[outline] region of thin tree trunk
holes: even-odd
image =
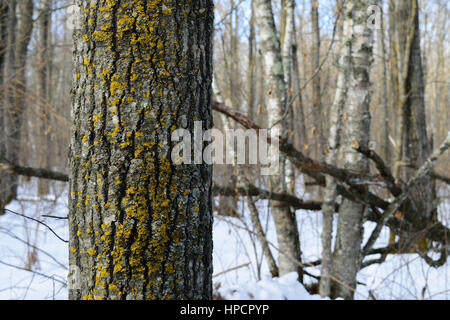
[[[287,134],[288,140],[294,142],[294,134],[293,101],[293,78],[292,74],[293,50],[292,51],[295,36],[294,19],[295,1],[291,0],[286,0],[284,7],[285,15],[285,24],[284,39],[282,43],[282,55],[284,75],[284,81],[286,85],[286,110],[287,116],[284,121],[284,124],[288,131]],[[291,193],[295,194],[295,171],[291,162],[286,159],[283,164],[285,173],[286,187]]]
[[[312,81],[313,94],[313,101],[312,110],[314,125],[313,133],[315,156],[316,160],[322,161],[324,156],[323,148],[325,143],[323,131],[322,116],[321,89],[321,85],[320,72],[318,72]],[[312,60],[313,73],[320,68],[320,50],[321,42],[320,37],[319,14],[319,0],[311,0],[311,12],[312,34],[313,41],[312,56],[313,62]]]
[[[347,11],[343,18],[343,25],[341,33],[340,50],[338,65],[338,73],[337,86],[333,104],[330,110],[330,129],[326,151],[326,163],[335,166],[337,165],[341,139],[341,136],[343,112],[347,98],[350,71],[352,31],[351,26],[352,21],[350,16]],[[332,245],[333,215],[335,212],[336,199],[337,195],[336,180],[330,176],[326,176],[326,185],[324,193],[324,199],[322,207],[323,218],[322,241],[322,254],[321,275],[319,291],[321,296],[326,297],[331,295],[331,284],[330,280],[332,275]],[[345,8],[339,8],[340,12],[344,12]]]
[[[69,244],[70,280],[69,299],[212,299],[212,210],[211,187],[212,167],[205,164],[178,164],[171,158],[175,142],[171,142],[172,131],[181,127],[194,134],[194,121],[201,121],[204,130],[212,127],[211,108],[213,2],[209,0],[173,1],[139,1],[139,5],[131,6],[129,1],[121,0],[98,3],[92,8],[90,2],[77,0],[80,14],[74,36],[74,80],[70,163]]]
[[[343,127],[342,150],[344,165],[346,169],[356,172],[368,172],[368,161],[366,157],[355,150],[354,146],[368,146],[370,131],[370,114],[369,110],[370,98],[370,81],[369,76],[372,59],[372,32],[367,23],[368,17],[367,8],[374,2],[370,0],[358,1],[349,0],[345,9],[345,19],[352,19],[352,35],[348,45],[351,46],[349,84],[343,119]],[[362,204],[344,199],[339,209],[338,227],[333,262],[332,272],[337,281],[332,283],[332,295],[352,300],[356,287],[356,277],[360,267],[363,214],[366,208]]]
[[[50,103],[49,86],[50,65],[51,65],[49,52],[50,50],[50,27],[52,0],[40,0],[39,17],[39,44],[38,48],[39,52],[38,56],[39,58],[38,83],[38,91],[40,98],[40,102],[39,106],[43,109],[41,115],[40,146],[38,150],[40,159],[39,166],[51,169],[52,151],[52,144],[50,140],[50,126],[51,122],[49,108]],[[38,183],[38,193],[41,195],[46,195],[49,191],[49,181],[40,179]]]
[[[263,251],[264,257],[266,258],[270,273],[271,273],[272,277],[279,277],[279,272],[278,267],[272,253],[259,217],[259,213],[257,208],[253,200],[250,196],[245,196],[249,208],[250,216],[251,221],[256,233],[257,238]]]
[[[6,0],[1,0],[0,3],[0,155],[4,155],[6,151],[6,142],[5,137],[6,133],[4,125],[5,125],[5,113],[6,99],[7,95],[5,94],[7,85],[4,81],[6,56],[8,42],[9,22],[9,5]],[[8,175],[1,172],[0,177],[0,215],[4,214],[4,207],[7,201],[7,184]]]
[[[295,123],[296,128],[295,132],[298,137],[298,141],[297,145],[304,150],[305,154],[308,155],[308,147],[307,149],[308,142],[306,126],[305,112],[303,102],[303,96],[302,83],[300,75],[299,52],[296,34],[295,19],[294,20],[294,34],[292,52],[293,84],[294,82],[293,88],[295,89],[294,94],[295,98],[293,102],[293,116]]]
[[[382,13],[380,24],[381,22],[380,29],[378,29],[378,44],[379,56],[381,63],[381,76],[382,88],[380,92],[381,97],[380,98],[382,109],[382,121],[383,127],[381,141],[382,143],[384,159],[386,163],[390,163],[391,157],[390,153],[391,151],[389,139],[390,130],[389,128],[390,118],[388,102],[388,91],[387,64],[386,60],[387,60],[385,40],[384,15]]]
[[[6,151],[6,157],[9,161],[17,163],[20,157],[22,133],[26,99],[25,100],[26,82],[26,67],[28,48],[32,33],[33,25],[33,0],[25,0],[17,2],[18,15],[17,36],[13,35],[15,29],[11,29],[9,46],[11,45],[10,61],[7,62],[12,64],[11,68],[8,72],[9,80],[11,83],[12,91],[10,97],[10,104],[7,112],[5,125],[7,138]],[[9,198],[16,198],[17,194],[18,180],[18,176],[11,176],[10,182],[10,189]]]
[[[276,31],[271,1],[269,0],[255,0],[255,6],[256,18],[259,34],[260,47],[262,52],[264,63],[264,72],[266,77],[268,92],[266,99],[266,105],[268,117],[268,126],[271,130],[271,137],[286,136],[287,131],[283,129],[283,122],[286,115],[286,88],[284,80],[283,61],[282,63],[280,44]],[[278,246],[279,252],[278,263],[280,275],[296,271],[299,275],[299,280],[302,281],[302,270],[296,262],[301,261],[300,243],[296,218],[294,214],[289,207],[283,206],[279,203],[274,201],[271,204],[271,210],[277,233]],[[284,172],[281,172],[280,167],[278,173],[270,176],[271,187],[272,191],[281,191],[285,190]],[[269,151],[271,155],[275,155],[278,151],[271,145]],[[284,159],[280,156],[280,164]]]
[[[248,41],[249,50],[248,59],[248,76],[247,80],[248,88],[247,111],[247,117],[250,119],[255,120],[255,99],[256,101],[255,74],[256,69],[255,66],[256,62],[255,49],[256,40],[255,42],[256,35],[255,26],[254,3],[254,0],[251,0],[251,8],[250,29]]]

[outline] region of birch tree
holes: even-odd
[[[345,3],[344,8],[340,7],[340,11],[339,16],[343,12],[343,17],[340,46],[340,52],[338,64],[338,73],[337,86],[333,103],[330,110],[330,126],[326,150],[326,163],[335,166],[337,165],[341,140],[341,136],[343,112],[347,98],[350,68],[352,31],[352,21],[351,10],[345,10]],[[337,194],[336,183],[335,179],[330,176],[326,176],[326,185],[324,193],[324,198],[322,206],[323,219],[322,236],[322,263],[321,267],[320,292],[321,296],[325,297],[329,296],[331,292],[330,280],[332,264],[332,245],[333,215],[335,212],[335,206]]]
[[[147,1],[139,0],[118,0],[92,3],[78,0],[79,15],[74,37],[74,77],[70,163],[69,244],[70,280],[69,295],[70,299],[212,299],[212,233],[211,166],[203,164],[190,164],[176,165],[170,156],[175,144],[171,140],[171,133],[180,126],[193,134],[194,120],[201,121],[204,129],[212,127],[211,109],[213,4],[212,0],[194,0],[187,2],[168,0]]]
[[[283,125],[286,115],[286,87],[284,79],[284,72],[280,44],[275,25],[271,1],[269,0],[255,0],[255,12],[259,38],[259,42],[262,54],[267,87],[266,105],[268,118],[268,126],[271,130],[271,135],[277,137],[282,136],[286,136],[287,133]],[[275,201],[271,201],[271,210],[274,221],[277,234],[278,252],[279,250],[278,264],[280,276],[292,272],[298,272],[301,280],[302,271],[299,264],[301,260],[300,243],[295,213],[291,211],[289,207]],[[281,169],[278,174],[269,177],[272,191],[281,191],[286,190],[286,186],[284,174]],[[271,146],[270,154],[278,152]],[[280,164],[285,160],[280,159]]]
[[[369,15],[368,8],[375,2],[370,0],[349,0],[344,10],[345,19],[351,19],[351,36],[347,41],[350,48],[350,57],[347,99],[343,113],[342,145],[341,149],[345,168],[353,172],[368,172],[368,161],[366,157],[354,149],[358,146],[368,146],[370,133],[370,115],[369,111],[370,97],[370,69],[372,61],[372,31],[369,27],[368,22]],[[352,299],[356,288],[356,277],[360,267],[363,216],[366,207],[360,203],[344,199],[339,209],[338,226],[332,268],[332,273],[336,280],[332,284],[333,295],[347,299]]]

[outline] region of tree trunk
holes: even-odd
[[[414,168],[420,167],[432,152],[427,133],[424,94],[424,85],[421,54],[420,44],[419,23],[419,9],[417,0],[403,0],[401,1],[395,1],[395,14],[397,22],[398,60],[401,64],[400,71],[400,81],[399,105],[402,122],[398,125],[401,130],[399,134],[401,141],[400,145],[401,163],[401,167],[399,176],[406,180],[405,181],[409,180],[414,172]],[[435,198],[435,193],[434,184],[431,178],[425,177],[421,183],[417,185],[411,192],[412,196],[411,198],[418,212],[421,212],[427,219],[431,218],[433,209],[433,202]]]
[[[17,3],[18,14],[17,25],[17,35],[13,34],[16,31],[14,27],[11,28],[9,45],[12,45],[8,63],[11,64],[10,68],[7,73],[11,82],[10,103],[7,109],[5,126],[7,139],[6,144],[6,157],[10,162],[18,163],[20,157],[22,133],[26,99],[26,67],[28,47],[32,35],[33,25],[33,0],[24,0]],[[9,182],[9,198],[16,198],[17,194],[18,180],[18,176],[11,176]],[[14,6],[11,13],[13,15],[17,14]]]
[[[5,137],[6,133],[4,125],[5,116],[6,96],[5,94],[7,85],[4,80],[6,56],[8,40],[9,24],[9,5],[6,0],[1,0],[0,3],[0,156],[4,156],[6,151],[6,142]],[[7,201],[7,184],[8,175],[4,173],[0,173],[0,215],[4,214],[4,207]]]
[[[258,28],[260,45],[264,62],[264,72],[266,77],[268,92],[266,99],[267,112],[268,116],[268,126],[271,130],[271,137],[286,136],[286,131],[283,125],[286,109],[286,88],[284,80],[284,73],[279,40],[277,36],[273,14],[271,0],[255,0],[256,19]],[[282,275],[292,272],[298,272],[300,281],[302,278],[302,270],[297,262],[301,261],[300,243],[295,213],[291,212],[290,208],[272,200],[271,205],[271,210],[276,229],[279,254],[278,260],[279,272]],[[286,185],[284,179],[284,173],[279,166],[278,173],[270,176],[270,182],[272,191],[282,191],[286,189]],[[278,153],[271,144],[269,151],[271,155]],[[280,156],[280,165],[284,159]]]
[[[248,72],[247,81],[248,87],[247,110],[247,117],[252,120],[255,120],[255,112],[256,90],[255,82],[256,74],[256,40],[255,22],[254,5],[254,0],[251,0],[251,17],[249,22],[250,26],[248,41],[249,50],[248,55]]]
[[[333,104],[330,110],[330,126],[327,146],[326,149],[326,163],[335,166],[337,165],[341,140],[341,136],[343,112],[347,98],[350,68],[352,31],[351,27],[352,19],[348,14],[343,16],[340,45],[340,52],[338,64],[338,73],[337,86]],[[324,297],[330,296],[331,291],[332,261],[332,245],[333,215],[335,212],[335,207],[337,194],[336,181],[332,176],[326,176],[326,187],[324,193],[324,199],[322,207],[323,217],[322,242],[322,257],[320,287],[320,295]],[[345,8],[339,8],[340,12],[344,12]]]
[[[283,62],[284,78],[287,89],[286,92],[286,110],[287,116],[284,122],[284,124],[288,131],[287,136],[290,141],[294,142],[294,114],[293,105],[294,101],[293,90],[293,78],[292,74],[293,56],[293,47],[295,36],[294,13],[295,15],[295,1],[291,0],[287,0],[284,5],[285,17],[285,28],[282,46],[282,58]],[[291,162],[285,159],[284,166],[286,185],[287,189],[292,193],[295,194],[295,171]]]
[[[380,29],[377,30],[378,52],[379,58],[381,62],[381,74],[380,78],[382,83],[382,88],[380,91],[380,101],[382,109],[382,120],[383,128],[381,138],[380,140],[382,144],[382,152],[384,159],[386,163],[390,163],[391,159],[390,150],[392,149],[388,146],[390,145],[389,139],[390,131],[389,126],[390,120],[389,115],[388,92],[387,64],[386,60],[387,60],[385,40],[384,15],[382,13],[380,24]]]
[[[74,33],[74,77],[70,165],[71,169],[69,215],[70,238],[69,245],[70,276],[69,299],[212,299],[212,212],[211,187],[212,167],[204,164],[176,164],[171,156],[174,145],[170,136],[175,129],[182,127],[193,133],[195,120],[202,122],[203,129],[212,128],[211,108],[213,5],[211,0],[173,1],[137,1],[133,6],[129,1],[119,0],[98,3],[92,7],[89,2],[78,0],[79,11],[78,26]]]
[[[52,158],[52,144],[50,140],[50,126],[51,122],[49,108],[50,104],[49,83],[50,66],[51,66],[49,51],[50,51],[50,24],[51,18],[52,0],[40,0],[39,17],[39,43],[38,50],[39,50],[38,59],[40,68],[38,72],[38,82],[37,84],[39,97],[40,97],[38,105],[43,110],[40,114],[41,118],[41,122],[39,154],[39,161],[38,165],[43,168],[52,168],[51,162]],[[49,192],[49,181],[45,179],[40,179],[38,183],[38,193],[43,196]]]
[[[295,98],[293,102],[293,116],[295,124],[296,130],[295,130],[298,143],[295,144],[308,155],[308,147],[307,149],[308,142],[306,126],[305,113],[303,102],[303,96],[302,84],[300,74],[300,66],[298,57],[299,53],[297,40],[296,35],[295,18],[294,21],[294,36],[292,50],[292,64],[293,72],[294,94]]]
[[[323,148],[324,146],[324,138],[322,122],[321,86],[320,72],[316,73],[312,81],[313,95],[313,101],[312,110],[314,125],[313,132],[314,130],[313,136],[315,155],[316,160],[322,161],[324,156]],[[313,73],[320,68],[320,48],[321,44],[320,37],[319,14],[319,4],[318,0],[311,0],[311,15],[312,31],[313,45],[312,56],[313,62],[312,60]]]
[[[343,120],[342,154],[345,168],[355,172],[368,172],[368,161],[366,157],[355,150],[356,145],[368,147],[370,131],[370,115],[369,111],[370,97],[370,83],[369,74],[372,61],[372,32],[367,23],[369,17],[366,9],[374,2],[370,0],[362,1],[348,1],[344,12],[345,19],[352,19],[352,35],[348,42],[351,48],[350,55],[350,68],[347,100],[344,111]],[[339,209],[338,226],[332,272],[337,281],[332,283],[332,295],[346,299],[352,299],[356,288],[356,277],[360,267],[363,214],[365,210],[365,206],[359,203],[344,199]]]

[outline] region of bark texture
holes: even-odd
[[[337,87],[333,104],[330,110],[330,118],[329,120],[330,126],[326,151],[326,163],[335,166],[337,165],[341,139],[342,122],[343,114],[347,97],[350,68],[350,59],[352,34],[351,23],[351,15],[344,15],[341,39],[340,44],[340,55],[338,63],[338,72]],[[323,217],[322,242],[322,256],[321,275],[319,291],[321,296],[325,297],[330,296],[331,284],[330,280],[332,264],[332,242],[333,220],[333,215],[335,211],[337,192],[336,179],[327,175],[322,208]]]
[[[69,213],[70,241],[69,245],[70,279],[69,298],[74,299],[212,299],[212,239],[211,166],[200,164],[176,165],[170,157],[175,142],[171,142],[171,133],[181,126],[193,134],[195,120],[202,121],[204,130],[212,127],[211,104],[213,6],[212,0],[177,1],[173,0],[116,0],[92,2],[78,0],[79,11],[78,26],[74,33],[74,76],[70,165],[70,204]]]
[[[284,72],[281,54],[280,42],[278,38],[273,15],[272,5],[270,0],[255,0],[255,9],[256,21],[258,28],[259,41],[264,63],[264,71],[268,92],[266,99],[266,105],[268,117],[268,128],[270,128],[272,137],[286,137],[287,131],[282,129],[286,114],[286,87],[284,79]],[[279,250],[278,264],[280,276],[292,272],[298,272],[300,280],[302,275],[302,271],[297,261],[301,261],[300,243],[295,213],[291,212],[290,208],[274,201],[271,204],[271,210],[277,233],[278,250]],[[283,191],[287,188],[281,166],[278,174],[270,176],[271,189],[276,192]],[[269,150],[270,154],[274,154],[278,151],[271,145]],[[280,163],[283,163],[283,158],[280,158]]]
[[[344,13],[344,19],[352,19],[352,36],[348,40],[350,48],[350,67],[347,100],[344,111],[343,120],[342,152],[345,169],[355,172],[368,172],[368,159],[363,155],[355,150],[355,146],[367,146],[369,142],[370,130],[370,115],[369,111],[370,95],[370,81],[369,77],[372,60],[372,31],[368,25],[368,15],[367,8],[375,2],[368,0],[362,1],[348,1]],[[365,206],[357,202],[344,199],[339,211],[338,226],[333,262],[333,276],[337,279],[332,284],[334,288],[332,295],[352,300],[356,287],[356,276],[360,267],[363,214],[365,210]]]
[[[398,136],[400,140],[399,145],[400,160],[398,164],[401,168],[397,177],[408,181],[414,173],[416,168],[420,167],[433,151],[427,135],[427,127],[425,109],[424,77],[423,72],[420,44],[419,21],[419,5],[417,0],[394,1],[395,8],[397,47],[397,62],[399,66],[399,103],[400,123],[398,124],[399,132]],[[424,177],[421,183],[416,185],[411,192],[411,199],[417,211],[422,213],[425,218],[432,218],[433,204],[435,197],[435,189],[431,177]]]

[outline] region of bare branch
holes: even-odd
[[[450,146],[450,132],[449,130],[447,137],[439,148],[434,152],[416,172],[403,189],[402,193],[391,203],[385,211],[382,218],[381,218],[366,244],[363,250],[363,255],[367,253],[372,247],[379,235],[383,227],[388,220],[395,214],[402,204],[407,198],[412,187],[416,184],[433,168],[440,156],[445,153]]]

